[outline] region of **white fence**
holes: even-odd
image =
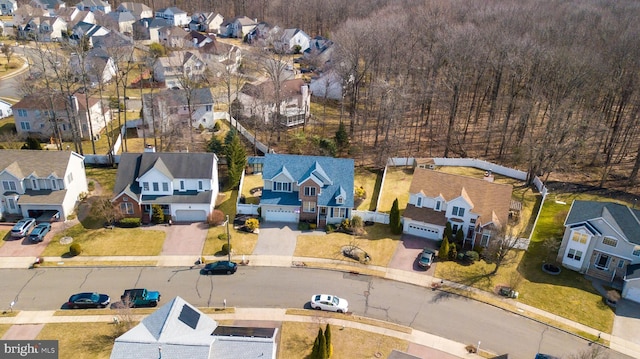
[[[85,164],[100,165],[112,165],[111,159],[113,159],[113,164],[119,164],[120,156],[115,154],[119,152],[122,143],[122,139],[126,130],[126,126],[122,126],[119,134],[111,150],[110,149],[111,156],[108,154],[102,155],[84,154],[85,159],[84,160]]]
[[[258,215],[258,210],[260,206],[255,204],[245,204],[237,203],[236,208],[236,213],[239,214],[254,215]]]
[[[353,210],[352,213],[353,216],[357,216],[361,217],[364,221],[372,221],[377,223],[388,224],[389,222],[389,214],[385,213],[370,211],[365,211]]]
[[[230,126],[236,128],[241,135],[242,135],[252,144],[260,151],[263,153],[274,153],[274,151],[267,146],[256,139],[254,135],[247,130],[237,121],[233,117],[230,118],[228,114],[223,112],[215,112],[215,118],[218,119],[223,118],[229,122]]]

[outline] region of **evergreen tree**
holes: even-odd
[[[390,224],[389,222],[390,228],[390,230],[392,234],[401,234],[402,232],[402,226],[400,220],[400,214],[398,202],[398,199],[396,198],[393,203],[390,213],[390,218],[389,216]]]
[[[321,328],[319,328],[319,336],[318,353],[317,358],[320,359],[328,359],[327,345],[326,342],[324,335]]]
[[[320,332],[316,338],[314,342],[314,343],[311,354],[310,353],[309,359],[314,359],[318,358],[319,344],[320,339],[319,339],[322,334],[321,330],[320,328]]]
[[[348,134],[346,130],[345,125],[341,122],[338,129],[335,134],[335,142],[338,150],[340,154],[348,152],[350,144]]]
[[[451,226],[450,222],[447,222],[445,226],[444,235],[446,238],[453,240],[454,238],[452,230],[452,226]]]
[[[220,155],[224,153],[224,145],[214,134],[211,139],[207,144],[207,152],[212,152],[218,155]]]
[[[459,229],[458,229],[455,235],[455,239],[456,243],[462,246],[464,241],[464,234],[461,228]]]
[[[244,148],[236,131],[230,131],[225,141],[227,144],[225,152],[226,156],[229,182],[227,188],[234,188],[239,185],[240,179],[247,162],[247,157],[245,148]]]
[[[330,326],[331,325],[327,324],[324,333],[325,340],[326,342],[327,354],[327,358],[329,358],[332,356],[333,352],[333,347],[331,343],[331,333]]]
[[[35,138],[31,137],[27,137],[26,140],[21,149],[30,150],[42,150],[42,148],[40,142]]]
[[[449,255],[450,247],[448,238],[445,236],[441,244],[438,255],[439,258],[445,260],[449,258]]]
[[[159,205],[155,204],[153,205],[152,206],[152,222],[156,224],[163,223],[165,219],[164,213],[162,207]]]

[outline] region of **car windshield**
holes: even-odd
[[[430,255],[428,254],[423,254],[422,258],[424,262],[430,262]]]
[[[333,296],[331,300],[332,301],[334,305],[338,305],[339,303],[339,298],[334,296]]]
[[[99,294],[97,293],[92,293],[91,296],[91,300],[94,302],[98,302],[99,300]]]

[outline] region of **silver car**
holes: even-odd
[[[11,236],[15,238],[21,238],[27,236],[32,229],[35,225],[36,221],[34,218],[23,218],[14,225],[11,231]]]
[[[348,301],[333,295],[321,294],[316,294],[311,297],[310,305],[313,309],[320,310],[331,311],[335,312],[344,313],[348,312]]]

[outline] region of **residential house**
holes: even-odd
[[[119,12],[111,12],[102,17],[101,25],[102,25],[110,29],[110,30],[119,32],[123,34],[127,34],[131,35],[133,32],[133,25],[136,21],[133,15],[129,12]]]
[[[201,48],[207,44],[215,41],[215,38],[206,34],[193,30],[188,32],[184,39],[185,46],[197,48]]]
[[[18,28],[24,26],[27,22],[27,21],[33,17],[48,16],[48,11],[41,8],[37,8],[30,5],[21,5],[12,15],[13,20],[13,24]]]
[[[78,93],[68,98],[60,94],[49,94],[39,93],[26,96],[12,106],[17,133],[21,138],[30,136],[42,139],[61,139],[65,141],[72,139],[72,129],[70,119],[77,125],[77,135],[83,139],[90,139],[93,133],[94,137],[104,128],[111,117],[108,106],[100,102],[99,98],[91,97],[87,98],[85,94]]]
[[[120,158],[114,189],[114,196],[111,202],[127,217],[140,218],[145,224],[151,220],[152,206],[157,205],[161,207],[166,218],[170,218],[175,222],[204,222],[214,209],[219,190],[218,173],[218,159],[214,153],[168,153],[145,152],[143,153],[123,153]]]
[[[182,88],[185,81],[196,81],[203,76],[206,68],[205,63],[198,57],[197,52],[189,51],[173,51],[167,56],[158,58],[155,62],[153,68],[154,70],[153,75],[155,81],[165,82],[166,88]]]
[[[212,72],[223,72],[236,73],[242,59],[242,53],[240,47],[218,41],[214,37],[210,37],[213,41],[206,43],[199,48],[199,53],[206,65],[209,66]],[[220,68],[224,66],[224,70]]]
[[[319,227],[323,227],[327,224],[336,224],[345,219],[351,218],[354,204],[354,161],[349,159],[314,156],[308,156],[277,154],[265,154],[262,176],[264,183],[260,202],[261,214],[265,221],[292,222],[304,221],[315,224]]]
[[[309,47],[303,51],[303,57],[307,63],[319,68],[323,67],[325,63],[330,62],[334,47],[334,43],[330,40],[321,36],[317,36],[309,41]]]
[[[134,45],[134,40],[130,37],[123,34],[117,31],[111,31],[105,35],[95,36],[91,38],[94,48],[100,48],[133,47]],[[135,53],[130,53],[130,61],[134,62],[137,61],[136,58]]]
[[[408,203],[403,214],[403,232],[432,240],[442,240],[446,223],[450,223],[454,234],[463,230],[464,238],[463,246],[469,248],[484,247],[488,246],[491,236],[506,228],[508,224],[512,190],[512,185],[492,183],[490,176],[483,179],[450,174],[423,168],[415,168],[410,186]]]
[[[275,359],[277,351],[277,328],[226,326],[222,326],[206,314],[190,304],[180,297],[176,297],[142,320],[139,324],[116,339],[109,359],[151,358],[174,359],[254,358],[267,359]]]
[[[61,8],[65,8],[66,7],[66,3],[64,1],[60,0],[31,0],[29,4],[35,8],[39,8],[42,9],[47,10],[49,14],[53,14],[58,10]]]
[[[296,28],[291,28],[289,29],[284,29],[280,35],[280,38],[274,43],[275,51],[279,53],[302,53],[308,49],[310,45],[311,37],[301,30]]]
[[[36,39],[43,42],[58,41],[62,38],[63,31],[66,31],[67,25],[65,21],[61,18],[57,17],[40,16],[38,17],[33,17],[29,19],[22,25],[18,25],[18,37],[24,39]]]
[[[187,99],[187,92],[183,89],[168,89],[155,93],[143,94],[143,100],[144,106],[143,117],[144,123],[147,128],[153,128],[162,133],[170,130],[176,126],[180,126],[184,127],[190,123],[193,128],[198,128],[202,126],[205,128],[212,128],[215,123],[213,115],[214,101],[210,88],[199,88],[190,90],[190,96],[189,100],[191,108],[191,116],[189,110],[189,105]]]
[[[200,12],[192,14],[191,21],[189,24],[189,30],[194,31],[217,34],[224,20],[223,16],[217,13],[209,12],[206,13]]]
[[[312,77],[309,85],[311,92],[314,97],[325,99],[340,100],[342,99],[343,90],[342,77],[336,72],[332,70],[321,72],[318,76]]]
[[[273,82],[268,80],[255,84],[249,83],[245,84],[238,95],[239,100],[243,106],[243,115],[247,117],[251,117],[255,116],[266,123],[274,121],[278,121],[281,125],[289,127],[304,124],[306,120],[310,115],[310,105],[311,93],[308,86],[303,79],[290,79],[282,81],[280,85],[280,93],[276,94],[275,88]]]
[[[246,35],[247,41],[249,44],[263,48],[271,48],[272,44],[276,41],[278,35],[281,31],[280,27],[276,26],[272,26],[265,22],[260,22]]]
[[[155,17],[168,20],[173,26],[179,26],[183,27],[189,24],[191,20],[186,12],[176,7],[165,8],[159,9],[155,11]]]
[[[137,21],[141,19],[149,18],[149,19],[154,17],[154,13],[152,9],[148,6],[142,3],[132,2],[123,2],[117,7],[116,12],[128,12],[132,14]]]
[[[57,11],[57,16],[65,20],[67,24],[67,28],[72,28],[80,22],[95,24],[96,23],[95,14],[89,11],[82,11],[75,7],[71,7],[69,8],[64,8]]]
[[[162,28],[173,26],[169,21],[165,19],[151,18],[144,18],[137,21],[133,24],[133,36],[136,41],[143,41],[148,44],[160,42],[159,37],[159,32]]]
[[[161,44],[170,49],[183,48],[187,46],[192,47],[192,41],[185,38],[187,33],[184,28],[175,26],[166,26],[158,30],[158,39]]]
[[[9,103],[3,100],[0,100],[0,119],[8,117],[12,115],[13,114],[12,109],[12,105]]]
[[[110,30],[100,25],[83,22],[79,22],[72,28],[71,32],[70,41],[73,42],[78,43],[82,38],[86,38],[90,47],[94,47],[93,41],[94,37],[98,37],[107,35],[110,31]]]
[[[16,0],[0,0],[0,13],[3,15],[13,15],[16,10],[18,9],[17,2]]]
[[[84,157],[74,152],[68,151],[7,150],[0,150],[0,180],[2,187],[0,194],[0,201],[3,205],[5,214],[19,215],[26,217],[64,220],[74,212],[75,205],[83,193],[87,193],[88,188],[84,166]]]
[[[640,274],[640,210],[618,203],[606,202],[574,200],[564,223],[565,230],[557,256],[557,260],[566,268],[583,273],[587,276],[600,279],[613,284],[623,283],[622,297],[640,303]]]
[[[223,23],[220,27],[220,35],[225,37],[238,38],[242,39],[254,29],[258,25],[257,20],[251,19],[245,16],[236,17],[227,22]]]
[[[103,49],[95,46],[94,48],[85,53],[83,57],[76,53],[72,54],[70,60],[70,67],[74,73],[79,78],[78,81],[81,85],[83,72],[87,77],[88,83],[94,86],[100,83],[106,83],[110,82],[117,72],[117,67],[112,57]],[[84,67],[84,73],[82,70]]]
[[[100,0],[83,0],[76,4],[76,8],[83,11],[87,11],[94,12],[99,11],[105,14],[111,13],[111,6],[108,2]]]

